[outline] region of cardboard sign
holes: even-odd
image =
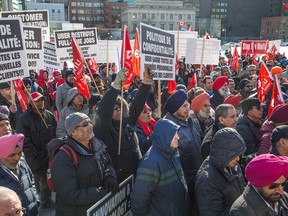
[[[175,35],[168,32],[142,23],[140,23],[140,42],[141,42],[140,46],[141,66],[141,79],[145,75],[143,74],[145,67],[148,67],[155,72],[154,80],[175,80]]]
[[[1,16],[4,17],[12,18],[13,17],[18,17],[21,19],[24,26],[28,26],[41,27],[43,32],[42,36],[44,41],[49,41],[50,39],[49,21],[49,17],[48,10],[29,10],[25,11],[20,11],[22,12],[17,11],[1,12]]]
[[[241,54],[245,54],[243,55],[250,54],[265,54],[266,52],[266,50],[269,44],[266,44],[269,42],[266,40],[245,40],[241,42]]]
[[[85,58],[89,57],[93,57],[96,58],[97,56],[97,29],[95,28],[85,28],[87,29],[75,30],[64,30],[56,31],[54,32],[55,36],[56,53],[57,53],[58,62],[71,61],[73,61],[73,58],[71,42],[72,34],[75,37],[84,57]]]
[[[52,72],[55,70],[61,70],[61,68],[60,64],[57,60],[56,49],[55,44],[50,42],[44,42],[44,67],[47,71]]]
[[[24,77],[29,76],[29,73],[27,63],[27,59],[24,40],[23,29],[22,24],[19,18],[2,18],[0,21],[0,82],[4,82]]]
[[[87,211],[87,216],[132,216],[131,207],[130,195],[132,191],[133,185],[134,184],[133,175],[131,175],[131,176],[121,183],[119,192],[117,193],[113,196],[111,192],[104,197],[94,205],[90,208]]]
[[[43,46],[42,33],[42,29],[38,27],[25,27],[24,25],[23,29],[24,33],[24,37],[28,64],[29,69],[38,70],[38,69],[42,69],[44,66],[44,56],[43,58],[44,53]]]

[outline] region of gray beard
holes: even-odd
[[[220,94],[221,95],[225,98],[229,96],[230,94],[230,90],[228,89],[224,91],[223,89],[219,89],[218,91]]]

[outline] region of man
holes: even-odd
[[[258,76],[255,74],[254,75],[250,75],[248,79],[249,80],[251,85],[252,85],[252,92],[257,91]]]
[[[247,98],[241,102],[241,104],[243,115],[239,117],[239,120],[237,126],[237,130],[240,134],[244,140],[246,145],[247,151],[246,149],[245,155],[248,155],[257,152],[260,144],[260,128],[262,124],[261,117],[262,119],[263,112],[263,108],[262,108],[260,100],[257,98]]]
[[[248,72],[250,76],[253,75],[255,75],[257,73],[257,69],[256,65],[252,64],[248,66]]]
[[[58,87],[56,91],[56,100],[55,104],[58,111],[60,113],[62,109],[66,106],[67,106],[67,104],[66,100],[69,89],[73,88],[73,84],[75,80],[75,76],[74,72],[70,69],[65,72],[65,83]]]
[[[67,136],[65,129],[65,121],[66,117],[72,113],[77,112],[85,113],[87,116],[89,113],[89,107],[83,95],[79,93],[78,92],[77,87],[69,89],[69,90],[67,94],[66,103],[67,101],[67,106],[66,106],[61,110],[60,115],[59,123],[58,123],[56,132],[56,136],[60,138],[60,137],[64,137]]]
[[[235,91],[235,85],[236,87],[234,79],[230,78],[228,80],[228,86],[230,93],[235,95],[236,94],[239,92]]]
[[[273,129],[271,138],[272,146],[270,152],[275,155],[278,156],[288,156],[288,125],[280,125],[282,126],[277,126],[277,127]]]
[[[234,202],[242,193],[244,189],[244,177],[239,164],[240,156],[244,153],[246,149],[244,141],[240,135],[235,129],[229,128],[223,128],[216,133],[213,139],[211,146],[210,157],[206,158],[206,159],[201,166],[197,174],[196,181],[196,192],[198,204],[201,216],[229,215],[229,210]]]
[[[151,215],[156,215],[187,216],[189,204],[187,186],[177,153],[177,148],[181,139],[178,134],[178,130],[179,126],[166,119],[160,119],[156,124],[154,128],[154,135],[152,139],[152,146],[142,159],[138,169],[134,188],[131,195],[131,209],[134,216]]]
[[[12,130],[9,120],[8,116],[2,113],[0,113],[0,137],[3,137],[1,136],[12,134]]]
[[[14,135],[7,135],[0,137],[0,185],[11,189],[16,192],[19,196],[21,200],[23,206],[26,210],[24,215],[31,216],[37,216],[39,203],[38,197],[34,183],[34,179],[31,171],[22,154],[23,143],[24,139],[24,134],[16,134]]]
[[[201,154],[204,161],[210,154],[210,148],[212,140],[217,131],[221,129],[222,128],[227,127],[236,129],[238,119],[235,108],[232,105],[228,104],[223,104],[218,106],[215,112],[215,122],[211,125],[203,139],[201,149]]]
[[[247,98],[251,95],[252,86],[249,80],[247,79],[242,79],[239,84],[239,87],[240,93],[242,96],[242,100],[246,99]]]
[[[286,84],[284,83],[288,84],[288,73],[287,68],[286,70],[282,72],[282,76],[280,80],[281,85]]]
[[[36,188],[40,194],[41,208],[44,209],[49,208],[53,208],[54,204],[51,199],[51,192],[48,187],[46,180],[46,175],[48,167],[48,157],[47,152],[46,145],[51,139],[55,138],[56,127],[57,125],[54,115],[49,111],[44,108],[44,100],[43,95],[37,92],[33,92],[31,95],[31,100],[26,111],[19,119],[17,123],[16,129],[17,133],[22,133],[25,137],[23,149],[27,162],[31,169],[34,175]]]
[[[212,88],[213,84],[213,80],[211,76],[206,76],[203,78],[204,90],[209,94],[207,95],[212,96],[214,94],[213,87]]]
[[[230,72],[229,66],[225,65],[227,66],[222,66],[221,69],[221,76],[223,76],[230,77],[231,73]]]
[[[195,186],[196,174],[198,170],[202,163],[202,158],[200,153],[201,145],[201,135],[196,126],[189,117],[189,109],[190,111],[187,95],[184,90],[178,90],[169,97],[165,103],[164,108],[169,112],[163,118],[170,120],[179,126],[180,126],[178,133],[180,139],[179,144],[180,161],[185,175],[186,180],[188,184],[188,189],[192,205],[192,214],[197,216],[197,203],[195,193]]]
[[[190,113],[190,117],[195,124],[195,125],[200,133],[201,138],[201,142],[202,141],[204,137],[204,133],[208,127],[209,128],[213,123],[215,118],[211,117],[211,108],[210,99],[209,95],[205,92],[203,92],[195,97],[192,101],[191,105],[191,109],[195,112],[191,114]]]
[[[288,215],[288,199],[287,193],[283,191],[286,180],[288,176],[288,162],[286,157],[278,156],[280,157],[270,154],[261,154],[263,155],[256,156],[253,160],[249,162],[246,168],[245,172],[246,177],[249,182],[245,189],[243,193],[234,203],[231,208],[230,212],[230,216],[262,216],[266,215],[281,216]],[[259,170],[263,170],[262,172]]]
[[[89,208],[103,197],[110,191],[117,192],[119,187],[116,176],[110,157],[106,151],[106,147],[104,143],[94,137],[93,128],[91,121],[87,115],[83,113],[76,112],[69,115],[65,121],[65,127],[68,137],[65,145],[67,145],[77,156],[78,162],[76,166],[72,163],[70,158],[65,151],[59,150],[56,154],[53,160],[51,170],[51,174],[56,193],[56,215],[67,216],[83,216],[87,214],[86,211]]]
[[[106,73],[108,73],[108,69],[106,64],[103,64],[99,69],[99,74],[101,78],[102,81],[104,82],[105,86],[110,86],[111,82],[111,76],[108,76],[110,75]]]
[[[223,104],[224,100],[230,93],[228,86],[228,78],[225,76],[221,76],[214,81],[213,86],[214,93],[212,97],[211,98],[210,103],[211,101],[211,106],[214,110],[216,109],[218,105]]]
[[[6,216],[10,215],[17,216],[22,216],[23,214],[21,202],[18,196],[14,191],[9,189],[5,187],[0,186],[0,216]]]

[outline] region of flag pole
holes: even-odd
[[[202,49],[201,56],[201,60],[200,63],[201,61],[200,67],[200,69],[199,76],[203,75],[202,74],[202,69],[203,71],[202,67],[204,58],[204,53],[206,38],[206,36],[204,36],[203,40]],[[197,74],[196,76],[196,81],[197,79]]]
[[[13,80],[10,81],[11,85],[10,83],[11,87],[10,90],[11,88],[11,93],[12,99],[11,97],[12,101],[12,105],[16,105],[15,98],[15,92]]]
[[[158,117],[160,120],[161,116],[161,80],[158,80]]]

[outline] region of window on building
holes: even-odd
[[[137,13],[133,13],[133,17],[132,15],[133,19],[137,19]]]
[[[169,24],[169,30],[173,30],[173,24]]]
[[[191,20],[191,16],[192,18],[191,14],[188,14],[187,16],[187,20]]]
[[[76,2],[71,2],[71,6],[76,6]]]
[[[179,20],[182,20],[182,14],[179,14],[178,17]]]
[[[164,29],[165,25],[166,24],[160,24],[160,28],[163,29]]]
[[[55,11],[55,9],[52,9],[53,14]]]
[[[163,13],[162,15],[161,13],[160,18],[163,19],[165,18]]]
[[[146,14],[144,12],[142,15],[142,19],[146,19]]]
[[[72,14],[75,14],[76,12],[75,8],[74,10],[73,8],[71,11]]]
[[[170,14],[170,19],[173,19],[173,14]]]
[[[157,25],[154,23],[152,23],[151,26],[155,27]]]
[[[155,14],[151,14],[151,18],[154,19],[155,19]]]

